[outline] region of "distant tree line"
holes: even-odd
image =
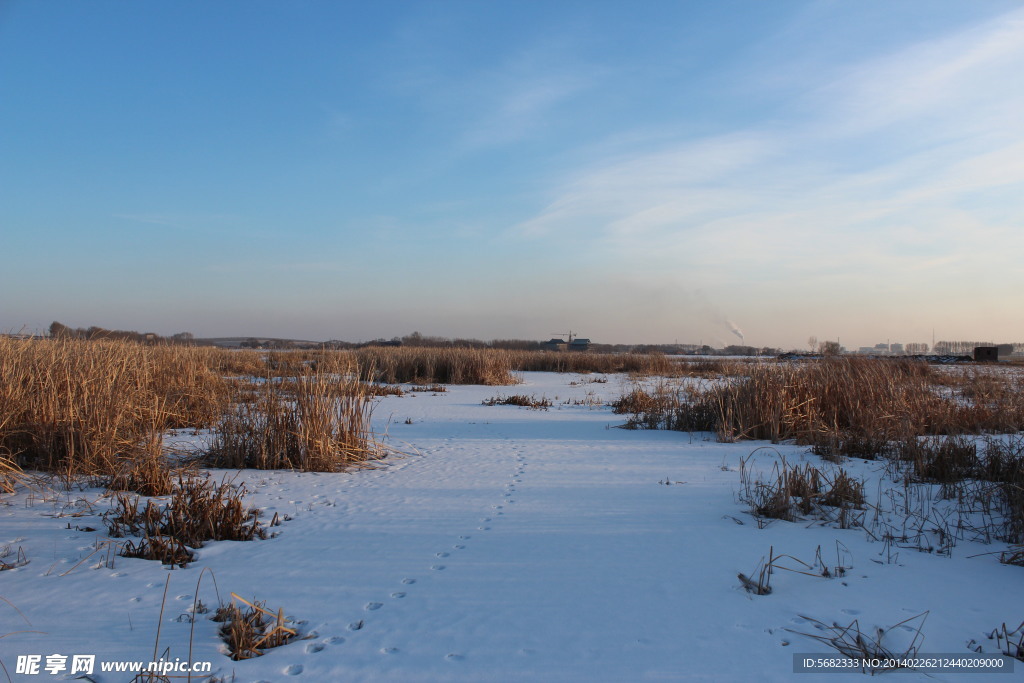
[[[328,343],[334,348],[357,348],[367,346],[392,346],[450,348],[484,348],[531,351],[546,349],[545,342],[519,339],[498,339],[487,341],[470,338],[449,338],[437,336],[424,335],[419,332],[414,332],[409,335],[387,339],[382,338],[358,344],[334,341]],[[780,353],[780,349],[769,347],[756,347],[744,345],[730,345],[722,349],[715,349],[707,345],[681,344],[604,344],[591,342],[590,351],[601,353],[662,353],[668,355],[742,355],[746,356],[767,355],[776,355]]]
[[[1006,343],[998,344],[991,342],[967,341],[940,341],[935,343],[932,352],[937,355],[971,355],[975,347],[984,346],[995,346],[999,348],[998,353],[1000,357],[1024,353],[1024,343]]]
[[[144,333],[135,331],[111,330],[96,326],[73,328],[54,320],[48,328],[49,336],[53,338],[69,338],[89,340],[105,339],[126,340],[142,343],[158,343],[195,344],[194,335],[189,332],[182,332],[167,337],[151,333]]]

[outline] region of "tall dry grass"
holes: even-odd
[[[720,439],[728,441],[744,439],[787,440],[830,447],[867,448],[919,435],[979,433],[985,431],[1017,431],[1024,427],[1024,404],[1018,380],[1008,379],[981,385],[969,382],[952,394],[936,384],[936,372],[927,364],[915,361],[837,357],[806,364],[749,364],[744,374],[680,390],[649,393],[639,390],[619,400],[619,412],[634,412],[632,426],[688,430],[701,429],[717,432]]]
[[[258,384],[239,387],[233,409],[225,412],[216,428],[207,461],[213,467],[267,469],[292,469],[327,472],[339,471],[382,457],[386,451],[373,435],[371,424],[373,391],[370,385],[357,379],[353,364],[350,372],[338,374],[311,371],[289,380],[267,378]]]
[[[387,383],[509,385],[519,382],[513,373],[527,371],[569,373],[628,373],[642,375],[677,376],[689,372],[690,368],[684,363],[678,363],[661,354],[610,354],[586,352],[525,351],[489,349],[418,347],[368,347],[352,352],[363,372],[373,372],[376,380]],[[343,354],[349,352],[320,352],[320,359],[332,353]]]
[[[511,367],[517,371],[528,371],[570,373],[627,373],[643,375],[675,376],[681,373],[681,366],[662,354],[611,354],[587,352],[527,351],[510,352]]]
[[[370,373],[373,380],[386,383],[508,385],[518,383],[513,373],[512,353],[504,350],[418,347],[403,348],[387,347],[368,347],[352,352],[363,374]]]
[[[214,462],[228,467],[280,467],[332,471],[379,456],[381,449],[370,432],[370,388],[360,380],[353,355],[342,352],[266,353],[198,347],[140,345],[131,341],[59,339],[25,340],[0,337],[0,490],[11,491],[23,468],[52,472],[69,481],[83,476],[97,478],[110,489],[135,491],[147,495],[169,495],[173,486],[172,469],[164,454],[163,434],[174,427],[215,430]]]
[[[101,476],[121,476],[136,463],[147,461],[161,451],[160,434],[173,427],[210,427],[223,408],[226,386],[223,379],[209,368],[209,351],[188,347],[151,347],[124,341],[85,341],[72,339],[22,340],[0,337],[0,471],[29,467],[59,474],[69,479],[82,475]]]

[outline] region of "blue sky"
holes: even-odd
[[[0,232],[5,256],[0,274],[0,328],[45,329],[51,322],[207,336],[262,335],[354,341],[405,334],[542,339],[570,328],[597,341],[734,343],[736,326],[749,344],[802,348],[810,335],[855,347],[880,341],[929,342],[933,338],[1024,341],[1021,301],[1024,207],[1024,4],[997,0],[893,2],[570,2],[0,2]]]

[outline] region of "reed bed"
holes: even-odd
[[[363,372],[372,372],[376,381],[390,383],[508,385],[519,383],[514,372],[603,373],[626,373],[648,376],[652,375],[675,376],[688,373],[692,369],[685,363],[676,362],[661,354],[610,354],[586,352],[520,351],[489,349],[415,347],[369,347],[352,352]]]
[[[223,409],[226,385],[223,379],[209,368],[209,352],[189,347],[155,347],[120,341],[84,341],[71,339],[21,340],[0,337],[0,478],[9,482],[23,466],[55,473],[69,480],[79,476],[129,477],[136,463],[150,461],[161,449],[160,434],[173,427],[209,427]]]
[[[993,384],[980,393],[970,383],[956,393],[941,393],[935,383],[935,372],[925,363],[838,357],[805,364],[766,363],[749,365],[745,374],[695,386],[651,392],[638,389],[619,400],[620,412],[634,412],[629,425],[650,428],[716,431],[721,440],[762,439],[774,442],[791,439],[803,444],[815,444],[823,453],[874,455],[893,441],[919,435],[980,433],[984,431],[1017,431],[1024,427],[1024,406],[1019,383],[1011,380]]]
[[[653,375],[674,376],[679,374],[681,366],[662,354],[610,354],[587,352],[528,351],[510,352],[512,368],[517,371],[529,371],[571,373],[628,373],[642,375]]]
[[[209,478],[190,474],[179,475],[166,505],[150,499],[140,511],[140,496],[121,492],[116,494],[114,506],[104,519],[109,535],[114,538],[130,536],[142,537],[137,541],[129,540],[122,545],[120,552],[121,556],[157,560],[166,565],[183,567],[194,559],[193,549],[201,548],[206,541],[232,540],[245,541],[267,537],[266,529],[258,519],[259,511],[248,507],[242,502],[246,489],[224,481],[215,485]]]
[[[232,351],[205,347],[149,346],[122,340],[20,340],[0,336],[0,491],[12,491],[24,468],[57,474],[68,483],[84,476],[113,490],[128,490],[150,496],[172,493],[175,468],[164,453],[163,434],[173,428],[214,429],[216,445],[210,461],[225,467],[279,467],[333,471],[378,457],[382,452],[370,429],[373,388],[361,380],[353,355],[343,352],[281,352]]]
[[[369,347],[352,352],[361,371],[370,374],[374,381],[390,384],[407,383],[427,385],[438,384],[510,385],[518,383],[513,371],[510,352],[502,350],[416,347],[406,348],[378,347]]]
[[[354,365],[351,372],[338,375],[312,371],[285,382],[269,378],[254,387],[242,385],[239,389],[234,409],[225,413],[215,430],[214,438],[205,462],[213,467],[271,469],[295,469],[305,471],[336,472],[382,457],[386,451],[375,439],[371,427],[373,386],[354,377]]]

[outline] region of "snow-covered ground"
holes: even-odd
[[[740,500],[740,461],[767,475],[780,455],[792,463],[821,461],[801,447],[750,442],[720,445],[708,435],[615,429],[625,420],[594,400],[611,401],[625,389],[624,377],[594,384],[579,376],[527,372],[515,387],[448,387],[446,394],[410,394],[378,400],[373,421],[391,445],[406,452],[375,469],[339,474],[244,471],[235,478],[250,488],[249,504],[290,517],[268,541],[208,543],[188,568],[170,571],[154,562],[91,553],[106,531],[99,516],[110,504],[98,490],[62,492],[29,489],[0,499],[0,548],[23,549],[30,562],[0,576],[0,659],[14,681],[76,679],[69,671],[16,674],[18,655],[53,655],[96,654],[95,682],[130,680],[131,674],[99,672],[99,662],[151,660],[155,649],[165,660],[189,659],[213,662],[213,674],[236,681],[426,681],[845,680],[862,674],[794,674],[794,652],[833,656],[836,652],[801,633],[821,633],[805,617],[846,626],[855,620],[866,635],[926,613],[912,625],[924,638],[919,653],[969,653],[968,646],[997,651],[987,634],[1005,622],[1012,630],[1024,617],[1024,569],[998,563],[999,546],[960,541],[950,557],[885,546],[857,528],[844,530],[813,522],[774,522],[762,530]],[[299,626],[302,638],[249,661],[227,659],[212,620],[187,618],[197,592],[205,605],[217,605],[215,585],[224,600],[231,592],[284,610]],[[771,549],[813,565],[818,547],[826,566],[845,566],[845,575],[830,579],[782,570],[773,573],[771,595],[755,596],[742,589],[737,573],[754,574]],[[555,401],[550,411],[481,404],[498,394],[531,394]],[[1015,675],[903,673],[899,680],[1012,680]],[[843,466],[867,481],[868,498],[877,498],[880,463],[850,461]],[[886,636],[894,648],[916,635],[899,627]],[[803,570],[794,560],[779,563]]]

